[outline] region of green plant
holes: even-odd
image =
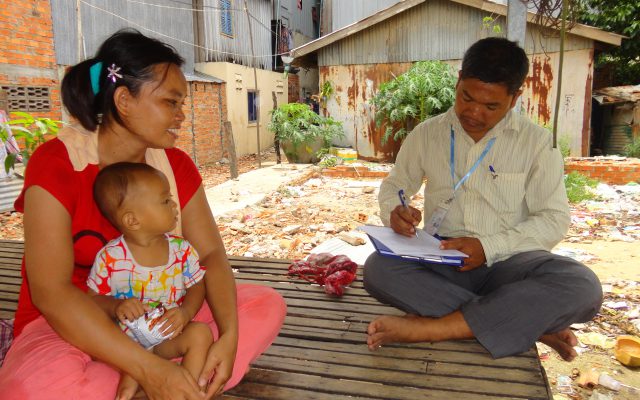
[[[500,34],[502,31],[501,27],[497,22],[497,17],[495,18],[492,16],[487,16],[483,18],[482,23],[484,29],[487,29],[492,31],[496,34]]]
[[[558,142],[557,144],[560,151],[564,159],[565,158],[570,157],[571,148],[570,145],[570,140],[568,135],[563,135],[558,138]]]
[[[326,103],[327,101],[331,96],[334,92],[334,90],[332,82],[327,80],[328,81],[324,81],[321,87],[319,97],[319,101],[322,107],[326,107]]]
[[[30,157],[38,146],[46,141],[46,136],[57,134],[60,121],[55,121],[51,119],[35,117],[30,114],[22,112],[14,112],[11,114],[19,117],[16,119],[12,119],[8,121],[7,125],[0,124],[0,139],[4,141],[8,140],[8,133],[7,126],[11,131],[12,135],[19,141],[22,141],[24,147],[17,153],[9,153],[5,160],[4,167],[7,172],[12,169],[20,156],[24,165],[26,166]]]
[[[275,138],[283,142],[290,142],[295,152],[299,146],[311,147],[309,146],[320,139],[322,142],[322,148],[328,149],[335,138],[344,138],[344,131],[341,123],[330,118],[321,116],[312,111],[308,105],[300,103],[289,103],[280,105],[279,107],[271,111],[271,120],[268,126],[270,130],[275,133]]]
[[[566,175],[564,179],[568,199],[570,203],[578,203],[585,200],[590,200],[597,197],[595,193],[588,188],[596,188],[598,181],[574,171]]]
[[[640,137],[636,137],[632,142],[624,146],[624,155],[628,157],[639,158],[640,158]]]
[[[579,22],[583,23],[626,36],[620,46],[613,46],[603,51],[596,59],[596,70],[607,66],[613,70],[613,79],[612,86],[629,85],[637,85],[640,81],[640,17],[640,3],[636,0],[580,0],[578,12]]]
[[[388,82],[381,84],[377,93],[370,101],[376,107],[375,120],[378,128],[385,122],[386,128],[382,140],[383,145],[392,137],[396,140],[400,140],[406,136],[413,124],[421,122],[426,119],[446,111],[453,103],[455,98],[455,85],[457,80],[452,67],[440,61],[424,61],[416,63],[405,73]]]

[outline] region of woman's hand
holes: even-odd
[[[143,373],[143,379],[139,379],[138,382],[145,392],[149,400],[201,400],[205,398],[204,394],[199,388],[196,381],[186,369],[169,361],[158,359],[158,361],[152,365],[147,365]]]
[[[206,394],[206,399],[210,399],[222,393],[226,383],[231,377],[235,360],[237,341],[229,335],[223,336],[210,347],[204,367],[200,377],[198,383],[201,388],[205,388],[209,382]]]

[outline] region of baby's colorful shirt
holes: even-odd
[[[188,288],[200,281],[204,277],[205,269],[200,265],[196,251],[187,240],[177,235],[165,234],[169,245],[169,256],[167,264],[163,266],[151,267],[142,266],[137,264],[122,235],[111,241],[98,252],[87,281],[88,287],[99,294],[112,296],[120,299],[131,298],[136,298],[152,307],[161,303],[167,308],[179,306],[182,302]]]

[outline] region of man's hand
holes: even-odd
[[[181,334],[185,327],[190,322],[190,318],[187,312],[184,308],[180,307],[175,307],[167,309],[167,310],[158,321],[158,325],[161,325],[163,327],[162,334],[166,337],[172,339]]]
[[[206,387],[209,380],[208,388],[206,392],[206,399],[210,399],[221,394],[225,385],[232,375],[235,359],[237,342],[234,341],[232,337],[226,337],[223,335],[210,347],[207,356],[203,370],[198,380],[198,384],[201,388]]]
[[[458,270],[463,272],[472,270],[482,266],[486,263],[486,257],[481,243],[478,238],[464,237],[459,238],[454,238],[441,241],[440,249],[452,249],[461,251],[469,256],[463,259],[463,266]]]
[[[131,322],[134,321],[144,314],[149,308],[146,306],[137,299],[133,298],[123,299],[115,308],[115,316],[120,322],[124,324],[126,319]]]
[[[415,228],[420,222],[422,218],[420,211],[410,206],[404,208],[402,205],[398,205],[390,214],[390,227],[397,233],[408,237],[414,236],[416,231]]]

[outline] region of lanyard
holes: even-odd
[[[485,157],[494,144],[496,139],[497,138],[493,137],[489,141],[478,159],[471,168],[454,186],[454,194],[460,186],[464,183],[477,168],[481,162]],[[450,139],[450,169],[451,173],[452,181],[455,181],[455,160],[454,155],[455,141],[454,130],[451,124]]]

